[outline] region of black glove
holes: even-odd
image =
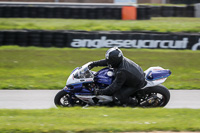
[[[95,89],[94,92],[95,95],[103,95],[103,91],[100,89]]]
[[[90,70],[94,67],[94,63],[92,61],[92,63],[88,65],[88,69]]]

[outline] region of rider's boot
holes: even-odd
[[[128,106],[132,107],[136,107],[138,104],[138,100],[135,98],[129,97],[127,104]]]

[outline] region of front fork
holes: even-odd
[[[67,99],[70,105],[74,105],[74,102],[75,96],[67,86],[66,85],[63,89],[66,93],[67,91],[67,95],[68,95]]]

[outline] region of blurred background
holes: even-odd
[[[60,47],[77,47],[74,45],[74,39],[101,39],[102,35],[110,39],[121,39],[128,40],[133,39],[158,40],[162,37],[162,40],[170,40],[174,41],[173,45],[175,49],[192,49],[194,44],[198,43],[199,37],[196,33],[200,31],[198,20],[194,18],[200,18],[200,4],[198,4],[199,0],[8,0],[6,1],[0,0],[0,18],[2,18],[0,22],[0,45],[38,46],[51,47],[51,46]],[[185,42],[188,41],[187,46],[176,46],[175,41],[183,41],[186,36],[182,34],[184,32],[191,32],[196,34],[190,34],[185,38]],[[112,44],[105,46],[99,46],[98,40],[94,45],[98,46],[94,46],[90,45],[80,47],[111,47],[115,45],[121,47],[127,47],[119,44]],[[151,46],[151,42],[147,42],[145,46],[151,48],[159,48],[161,47]],[[129,21],[123,22],[118,20],[150,20],[148,21]],[[128,47],[131,47],[136,48],[136,45],[130,43]],[[165,46],[161,48],[169,48],[169,42],[167,42]],[[100,32],[98,31],[118,31],[116,32]],[[168,34],[173,32],[180,32],[177,34]],[[56,23],[53,19],[60,19]],[[166,34],[155,33],[153,32],[161,32]],[[194,50],[199,49],[195,45]],[[72,22],[70,19],[77,19]],[[114,23],[111,27],[109,23]],[[47,19],[46,20],[38,19],[39,18]],[[121,31],[130,31],[123,33]],[[152,33],[144,33],[148,31]],[[94,32],[87,32],[89,31],[96,31]],[[23,19],[23,22],[19,18]],[[86,20],[92,20],[87,22]],[[115,20],[117,21],[109,21],[111,20]],[[31,18],[29,19],[24,19],[25,18]]]
[[[50,91],[54,94],[53,90],[61,90],[65,85],[67,79],[74,68],[79,67],[88,62],[103,59],[108,48],[116,46],[121,48],[124,55],[138,64],[145,70],[153,66],[160,66],[166,69],[170,69],[173,72],[163,85],[167,87],[170,91],[177,90],[200,90],[200,19],[200,0],[0,0],[0,87],[2,99],[0,103],[2,108],[7,105],[12,108],[26,103],[31,107],[36,103],[42,106],[43,101],[35,97],[32,90],[38,89],[39,93],[35,94],[44,98],[48,103],[53,104],[53,99],[45,98],[45,91]],[[145,131],[199,131],[200,119],[199,109],[183,109],[179,110],[175,109],[138,109],[134,110],[130,108],[91,108],[87,109],[74,107],[66,110],[60,109],[38,110],[0,110],[0,132],[6,133],[11,132],[23,133],[32,132],[87,132],[98,131],[102,132]],[[188,98],[197,98],[198,93],[192,96],[185,94],[184,100],[178,99],[182,102]],[[28,95],[24,102],[21,96],[23,90],[27,90]],[[193,100],[193,105],[199,104],[199,100]],[[8,91],[9,95],[4,95],[3,91]],[[191,105],[188,100],[184,105]],[[177,98],[176,95],[172,95],[172,99]],[[102,68],[96,68],[93,70],[97,71]],[[178,103],[176,107],[181,107]]]
[[[23,2],[63,2],[78,3],[108,3],[123,2],[127,2],[142,3],[160,3],[165,4],[169,3],[176,4],[190,4],[199,3],[199,0],[0,0],[1,1],[8,1]]]
[[[200,41],[200,0],[10,0],[4,1],[0,0],[0,75],[0,89],[60,89],[65,85],[65,81],[67,77],[75,67],[80,66],[87,62],[102,59],[107,49],[116,46],[122,48],[125,56],[135,61],[141,66],[144,70],[151,66],[160,66],[172,70],[172,77],[164,84],[171,89],[199,89],[199,67],[200,63],[199,59]]]

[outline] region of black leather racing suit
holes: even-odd
[[[136,90],[140,89],[146,85],[145,76],[144,78],[144,73],[141,67],[134,62],[129,59],[125,57],[123,57],[122,61],[118,66],[117,68],[114,68],[115,78],[112,84],[105,88],[106,89],[99,90],[100,92],[100,94],[111,95],[112,95],[122,103],[130,103],[131,105],[131,98],[128,97],[133,94]],[[105,60],[101,60],[93,62],[93,66],[107,66],[107,61]]]

